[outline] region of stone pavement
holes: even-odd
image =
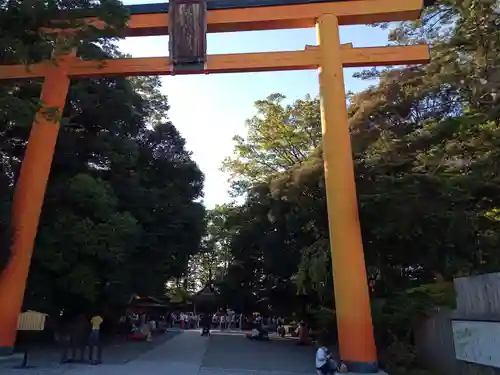
[[[140,375],[144,374],[153,375],[314,375],[314,348],[297,347],[293,340],[277,339],[267,342],[258,342],[247,340],[241,333],[229,332],[215,332],[209,337],[201,337],[199,330],[183,332],[146,352],[131,361],[119,363],[115,362],[107,362],[98,366],[70,364],[55,367],[15,370],[10,368],[7,373],[0,370],[0,375],[134,375]]]
[[[234,373],[240,375],[249,374],[256,375],[281,374],[285,375],[300,374],[315,374],[314,368],[315,348],[311,347],[302,347],[296,345],[297,340],[289,339],[281,339],[273,336],[272,341],[266,342],[258,342],[249,340],[240,335],[233,335],[219,334],[215,332],[212,337],[202,365],[203,369],[214,369],[221,368],[226,369],[239,370]]]

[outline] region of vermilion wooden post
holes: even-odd
[[[14,194],[12,223],[13,231],[13,241],[10,258],[0,277],[0,354],[11,353],[15,343],[18,316],[21,310],[32,253],[52,161],[60,123],[58,116],[63,112],[70,81],[67,74],[68,67],[75,54],[71,54],[57,58],[55,63],[50,67],[44,82],[41,95],[43,106],[36,116],[31,131]]]
[[[338,18],[330,13],[318,17],[317,30],[321,54],[319,74],[324,163],[332,266],[334,279],[335,304],[338,329],[339,346],[341,358],[347,365],[350,372],[359,373],[378,373],[377,355],[374,338],[370,302],[358,211],[354,170],[345,93]]]

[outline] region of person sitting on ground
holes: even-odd
[[[326,336],[322,336],[317,340],[318,348],[316,352],[316,356],[315,363],[318,374],[325,375],[334,375],[338,368],[338,363],[333,359],[331,354],[327,346],[328,341]]]
[[[255,320],[252,325],[252,329],[251,333],[252,337],[256,337],[263,338],[267,336],[268,334],[267,330],[265,330],[261,323],[256,320]]]
[[[207,314],[203,314],[200,318],[200,325],[202,329],[202,335],[204,330],[209,333],[210,333],[211,324],[211,320],[209,315]]]

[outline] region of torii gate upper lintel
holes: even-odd
[[[425,63],[429,61],[428,45],[357,48],[340,44],[339,25],[362,24],[418,19],[424,6],[423,0],[351,0],[335,1],[271,0],[190,0],[175,0],[168,4],[148,4],[129,7],[130,19],[124,35],[131,36],[167,35],[171,28],[171,55],[179,39],[191,38],[190,58],[172,61],[168,58],[138,58],[91,61],[78,59],[75,53],[59,57],[58,65],[48,61],[27,67],[22,65],[0,65],[0,79],[45,78],[41,98],[45,106],[58,108],[62,113],[71,79],[101,76],[166,75],[171,74],[193,74],[318,69],[319,75],[327,204],[328,212],[340,354],[351,372],[378,373],[377,355],[374,340],[368,287],[359,221],[343,74],[343,67],[381,66]],[[60,123],[45,117],[42,108],[33,125],[15,191],[12,220],[13,234],[12,255],[0,278],[0,352],[11,352],[15,341],[17,320],[22,304],[31,257]],[[225,32],[313,27],[317,28],[318,46],[309,46],[299,51],[206,55],[206,32]],[[177,9],[184,25],[178,29],[170,24],[179,2],[185,4]],[[190,28],[191,37],[182,34],[183,27]],[[89,17],[87,21],[99,26],[100,21]],[[186,5],[192,8],[186,12]]]

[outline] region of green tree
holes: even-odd
[[[57,36],[47,30],[55,27],[60,29],[79,28],[78,32],[73,39],[65,41],[59,45],[64,51],[76,45],[81,49],[98,43],[106,49],[111,51],[113,39],[119,36],[128,18],[126,12],[119,1],[109,0],[96,1],[92,0],[32,1],[0,0],[0,64],[30,64],[49,58],[54,47]],[[0,85],[0,151],[1,162],[0,179],[2,198],[0,217],[0,236],[2,240],[1,249],[2,268],[9,257],[10,235],[8,229],[10,222],[9,204],[11,196],[11,188],[15,179],[13,175],[19,160],[13,149],[15,144],[21,141],[11,133],[16,126],[26,127],[31,123],[35,112],[40,106],[38,85],[28,81],[2,81]],[[81,14],[75,10],[88,12],[107,23],[108,27],[100,29],[82,23]],[[65,13],[64,21],[60,16],[61,12]]]
[[[231,212],[233,206],[227,205],[216,206],[211,210],[206,212],[206,230],[202,240],[200,251],[192,256],[190,260],[186,277],[190,280],[188,283],[192,291],[196,291],[208,285],[220,282],[227,274],[229,265],[232,263],[231,250],[228,242],[231,234],[226,224],[227,219]]]
[[[45,310],[49,307],[55,312],[72,307],[81,311],[89,303],[97,301],[105,285],[110,282],[120,280],[120,271],[127,259],[127,253],[134,249],[141,229],[136,219],[127,212],[117,212],[118,202],[109,183],[92,177],[87,174],[80,174],[57,186],[58,213],[52,221],[42,221],[35,250],[26,303]]]
[[[319,111],[319,99],[307,97],[302,100],[297,100],[291,105],[284,105],[285,96],[278,94],[271,94],[265,100],[255,101],[256,115],[247,121],[248,134],[246,138],[235,136],[234,140],[236,144],[234,152],[236,156],[226,158],[222,169],[230,173],[235,193],[241,192],[252,184],[258,182],[266,181],[272,176],[284,171],[291,167],[304,161],[319,146],[321,139],[321,123]]]

